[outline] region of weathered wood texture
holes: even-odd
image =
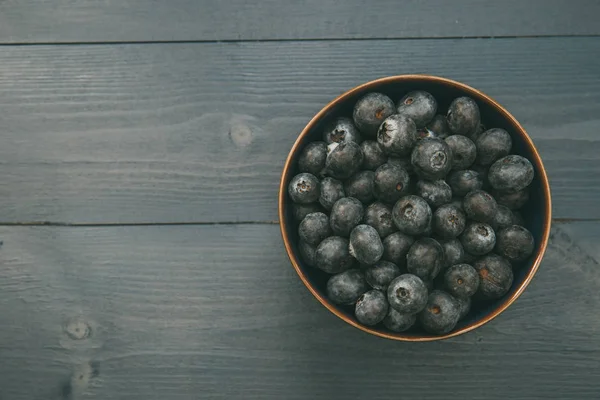
[[[292,399],[397,398],[399,393],[446,400],[450,397],[474,399],[597,399],[600,383],[596,378],[600,349],[596,334],[600,329],[598,284],[600,280],[598,240],[600,229],[597,223],[554,224],[551,241],[540,271],[524,295],[500,317],[474,332],[444,342],[421,344],[399,343],[371,337],[343,323],[314,300],[297,278],[282,248],[277,225],[117,227],[101,228],[43,227],[2,227],[0,233],[4,244],[0,252],[0,394],[2,400],[61,399],[69,381],[74,398],[123,399]],[[91,326],[91,336],[76,341],[63,331],[68,325],[72,337],[84,337],[86,325]]]
[[[373,78],[404,73],[431,73],[464,81],[495,97],[520,120],[537,144],[549,173],[554,197],[554,216],[565,218],[600,218],[597,202],[600,171],[600,80],[600,38],[522,38],[518,39],[422,40],[215,44],[155,44],[107,46],[45,46],[3,47],[0,55],[0,158],[3,174],[0,186],[0,222],[56,221],[74,223],[109,223],[255,221],[275,220],[278,182],[285,158],[298,133],[321,107],[345,90]]]
[[[5,43],[58,42],[155,41],[190,40],[252,40],[350,38],[461,37],[543,35],[600,35],[597,17],[600,13],[600,4],[593,0],[511,0],[495,1],[466,0],[456,1],[434,0],[387,0],[368,3],[361,1],[310,0],[306,1],[250,0],[208,1],[186,0],[155,1],[151,0],[128,0],[114,1],[80,0],[40,1],[0,1],[0,41]]]

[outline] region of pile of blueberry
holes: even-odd
[[[500,298],[509,291],[513,283],[513,270],[530,257],[534,249],[534,237],[523,225],[523,220],[518,211],[529,199],[529,186],[535,174],[530,160],[518,155],[511,155],[512,139],[508,131],[498,128],[484,129],[477,103],[469,97],[455,98],[448,107],[446,115],[437,114],[438,106],[436,99],[426,91],[411,91],[396,104],[386,94],[368,93],[356,102],[352,117],[340,116],[325,127],[322,141],[312,142],[305,146],[298,159],[299,174],[290,179],[288,190],[298,227],[300,256],[306,264],[332,275],[327,282],[326,291],[330,300],[338,305],[352,307],[357,320],[364,325],[373,326],[381,323],[392,332],[404,332],[417,323],[428,333],[447,334],[470,312],[471,306]]]

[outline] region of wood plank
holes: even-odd
[[[598,256],[599,224],[579,223],[555,224],[549,247],[539,273],[522,297],[500,317],[474,332],[440,343],[404,344],[371,337],[340,321],[314,300],[295,275],[284,252],[276,225],[115,227],[103,228],[61,227],[0,227],[0,237],[4,243],[0,253],[0,399],[64,399],[63,393],[74,393],[73,398],[130,399],[187,399],[191,398],[232,399],[302,399],[391,398],[402,392],[404,398],[448,399],[448,392],[459,398],[482,399],[594,399],[600,390],[596,374],[600,352],[594,333],[600,331],[600,320],[594,310],[600,307]],[[64,332],[69,325],[71,338]],[[92,329],[86,338],[86,326]]]
[[[4,43],[113,42],[202,40],[207,41],[232,40],[315,39],[451,37],[483,37],[555,35],[599,35],[600,31],[596,18],[600,13],[600,4],[593,0],[530,0],[526,1],[512,0],[497,1],[463,0],[450,2],[443,0],[386,0],[367,6],[361,1],[308,0],[303,2],[270,0],[231,0],[224,2],[185,0],[158,1],[148,0],[105,1],[90,0],[45,1],[0,1],[0,41]]]
[[[463,81],[489,93],[509,109],[521,121],[539,147],[549,173],[554,196],[554,216],[564,218],[599,218],[600,210],[596,205],[600,172],[600,81],[596,78],[600,67],[600,38],[526,38],[493,40],[430,40],[364,41],[280,43],[111,45],[107,46],[42,46],[4,47],[0,53],[0,158],[3,173],[0,186],[0,222],[51,221],[74,223],[109,223],[255,221],[275,220],[278,183],[283,162],[299,131],[321,107],[347,89],[374,78],[403,73],[432,73]]]

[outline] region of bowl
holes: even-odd
[[[551,196],[547,176],[540,156],[530,137],[516,119],[503,107],[489,96],[476,89],[462,83],[441,77],[424,75],[402,75],[382,78],[357,86],[336,98],[315,115],[298,136],[286,160],[281,177],[279,192],[279,223],[285,247],[292,265],[303,283],[319,302],[335,315],[351,325],[365,332],[384,338],[402,341],[429,341],[445,339],[469,332],[492,320],[513,304],[528,286],[538,269],[547,246],[551,223]],[[535,176],[530,188],[530,200],[521,211],[524,218],[526,228],[530,230],[535,240],[535,248],[532,256],[514,271],[515,275],[512,287],[504,297],[472,312],[449,333],[444,335],[431,335],[420,332],[411,332],[395,333],[384,328],[363,326],[355,318],[351,309],[333,303],[326,297],[325,288],[329,275],[304,263],[299,256],[297,245],[298,241],[297,224],[292,214],[292,203],[287,194],[287,187],[290,180],[297,172],[297,159],[302,150],[309,142],[322,139],[323,126],[332,119],[342,115],[351,116],[354,104],[363,95],[369,92],[383,92],[395,101],[411,90],[425,90],[434,95],[439,105],[438,113],[443,112],[454,98],[461,96],[469,96],[479,104],[482,121],[489,127],[503,128],[509,132],[513,140],[513,148],[512,153],[522,155],[530,160],[535,170]]]

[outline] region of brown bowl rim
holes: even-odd
[[[370,81],[355,87],[338,96],[319,111],[302,130],[291,149],[285,162],[281,177],[278,199],[278,212],[280,229],[287,254],[293,266],[303,283],[316,299],[332,313],[349,324],[363,331],[383,338],[401,341],[422,342],[441,340],[457,336],[473,330],[493,320],[519,298],[531,281],[538,270],[548,244],[551,222],[551,195],[547,175],[540,156],[533,142],[521,124],[502,106],[488,95],[470,86],[450,79],[437,76],[416,74],[410,74],[385,77]],[[533,263],[526,277],[517,289],[490,313],[484,317],[470,324],[446,334],[437,336],[410,336],[400,333],[382,332],[360,324],[354,321],[343,313],[312,286],[301,267],[296,256],[292,250],[291,243],[284,224],[284,204],[286,199],[288,176],[291,169],[292,160],[302,140],[319,120],[340,102],[358,92],[365,91],[378,85],[416,80],[426,80],[456,87],[470,95],[486,102],[513,124],[517,129],[517,134],[523,137],[533,156],[533,161],[539,174],[546,201],[546,213],[543,224],[542,239]]]

